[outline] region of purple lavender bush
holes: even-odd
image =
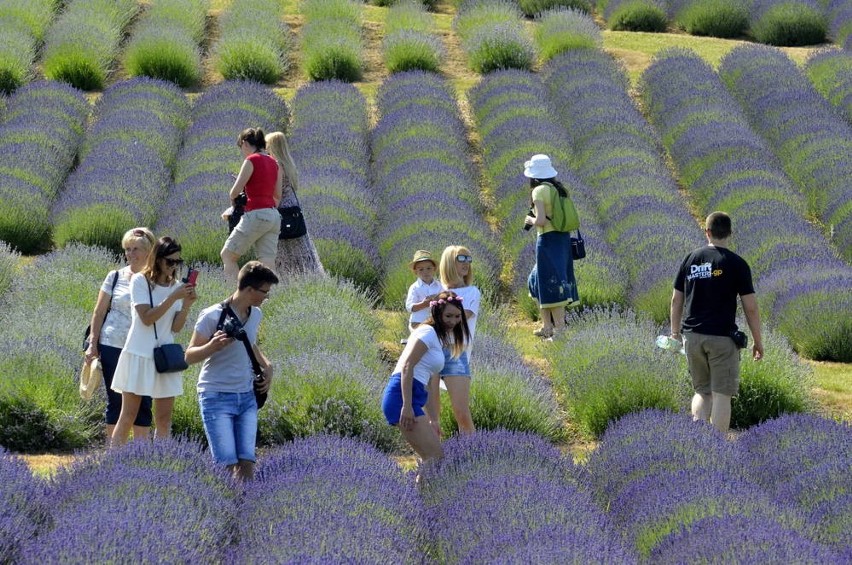
[[[375,225],[375,204],[369,181],[369,130],[366,99],[354,86],[336,81],[323,81],[300,88],[293,100],[293,120],[290,142],[301,180],[300,200],[312,238],[326,270],[332,274],[352,279],[364,287],[373,287],[379,279],[380,263],[373,236]]]
[[[807,198],[810,212],[821,218],[831,229],[835,243],[847,261],[852,260],[852,212],[848,208],[849,191],[846,181],[852,174],[852,162],[847,158],[852,150],[852,124],[841,119],[792,60],[779,50],[761,46],[736,48],[724,58],[720,68],[720,75],[733,95],[740,102],[752,126],[768,143],[780,160],[785,170],[801,189]],[[779,113],[776,108],[785,108],[785,112]]]
[[[665,3],[659,0],[597,0],[598,10],[602,12],[608,28],[614,31],[664,32],[668,23]]]
[[[45,78],[63,81],[83,90],[99,90],[104,87],[114,65],[114,61],[126,28],[139,12],[141,6],[133,0],[76,0],[70,2],[47,32],[42,51],[42,65]]]
[[[537,58],[535,46],[523,25],[518,4],[501,0],[465,0],[459,7],[453,22],[453,26],[461,41],[468,58],[468,65],[475,72],[483,74],[499,70],[512,69],[531,70]]]
[[[826,3],[826,13],[829,25],[829,35],[835,44],[848,50],[852,47],[852,1],[848,0],[828,0]]]
[[[381,117],[372,134],[373,163],[372,174],[375,189],[385,207],[378,214],[380,228],[376,234],[385,277],[382,286],[384,303],[391,308],[402,308],[406,291],[413,278],[407,262],[415,249],[431,249],[437,259],[446,245],[466,245],[476,257],[476,284],[486,293],[493,292],[500,265],[492,231],[484,219],[479,190],[466,150],[466,133],[449,84],[438,76],[420,71],[397,74],[385,81],[378,92],[377,107]]]
[[[804,535],[808,528],[802,516],[794,509],[777,503],[764,491],[755,484],[741,478],[737,472],[719,468],[703,469],[695,468],[653,473],[628,485],[612,502],[608,513],[618,528],[622,528],[626,540],[633,545],[643,558],[648,558],[653,550],[682,529],[688,529],[700,520],[711,518],[733,519],[739,516],[777,522],[780,526]]]
[[[87,133],[80,155],[80,164],[68,179],[52,210],[54,221],[54,241],[61,246],[72,240],[119,250],[121,235],[129,228],[139,225],[153,225],[171,184],[171,174],[181,141],[181,134],[189,109],[189,104],[179,89],[170,83],[146,78],[140,78],[118,83],[106,90],[95,108],[95,122]]]
[[[0,196],[5,204],[7,212],[0,221],[0,237],[22,253],[32,254],[48,249],[51,245],[50,207],[65,178],[73,165],[90,108],[81,92],[65,84],[40,81],[20,88],[9,100],[0,125],[0,171],[3,179],[0,183]]]
[[[521,555],[542,552],[559,555],[569,555],[577,561],[598,560],[634,563],[636,557],[622,543],[609,520],[592,501],[590,496],[576,484],[573,464],[542,438],[536,435],[498,430],[453,438],[444,443],[445,456],[422,467],[423,487],[421,493],[426,505],[425,514],[432,538],[430,555],[438,561],[452,563],[489,562],[500,557],[512,562],[510,556],[516,549]]]
[[[798,532],[782,525],[770,517],[737,515],[733,516],[714,516],[701,519],[668,536],[653,549],[648,558],[649,562],[664,564],[703,562],[774,563],[798,563],[812,565],[841,562],[839,556],[823,545],[811,541]]]
[[[55,16],[55,2],[51,0],[35,0],[31,2],[23,2],[13,1],[0,4],[0,93],[8,95],[31,79],[33,73],[31,67],[35,59],[37,46],[43,40],[45,32]]]
[[[755,0],[750,6],[750,20],[749,25],[751,33],[758,42],[778,46],[799,46],[824,43],[828,29],[828,24],[823,8],[824,3],[817,0]]]
[[[271,389],[268,404],[260,414],[260,443],[279,444],[297,437],[311,436],[320,433],[356,437],[389,451],[400,448],[400,439],[396,429],[388,426],[381,412],[379,401],[389,373],[375,336],[378,329],[378,321],[371,309],[376,299],[348,281],[316,276],[305,276],[289,279],[281,285],[282,289],[264,307],[265,317],[261,345],[274,364],[279,377]],[[316,313],[326,308],[330,300],[339,305],[335,316],[317,318]]]
[[[604,234],[628,272],[629,282],[628,300],[634,308],[649,313],[658,323],[668,319],[672,277],[686,253],[701,242],[701,234],[664,162],[659,139],[627,94],[628,80],[624,72],[609,55],[597,50],[579,50],[566,53],[550,61],[543,73],[560,123],[568,132],[578,175],[590,188],[591,200],[604,228]],[[637,254],[646,258],[640,261],[635,260]]]
[[[226,563],[280,562],[298,563],[345,562],[374,563],[392,561],[407,563],[420,562],[426,545],[425,528],[413,479],[402,472],[394,461],[368,445],[354,440],[328,436],[318,436],[276,448],[259,461],[256,481],[247,485],[239,505],[238,543],[226,554]]]
[[[693,201],[703,214],[721,208],[734,217],[737,233],[734,250],[749,260],[758,288],[762,311],[770,313],[769,322],[786,336],[799,354],[818,359],[849,359],[849,313],[852,305],[845,297],[849,294],[834,290],[844,287],[852,274],[827,241],[804,217],[806,206],[803,196],[786,175],[765,141],[755,134],[733,96],[726,90],[717,74],[694,53],[684,50],[670,50],[660,54],[643,76],[642,88],[645,105],[666,146]],[[789,241],[788,233],[797,233],[795,241]]]
[[[483,159],[487,178],[494,187],[495,206],[494,211],[498,221],[498,232],[508,256],[503,270],[508,273],[510,288],[525,312],[532,316],[539,314],[537,306],[528,295],[527,277],[534,262],[535,236],[521,229],[523,218],[529,207],[529,183],[523,176],[523,164],[532,154],[545,153],[551,157],[563,183],[568,187],[581,219],[581,230],[591,252],[588,258],[574,265],[582,301],[588,304],[624,302],[626,293],[626,276],[605,237],[592,203],[589,187],[573,174],[570,155],[565,150],[570,145],[563,127],[553,123],[553,112],[547,102],[547,91],[535,75],[521,71],[502,71],[489,74],[468,94],[483,144]]]
[[[22,556],[20,552],[21,546],[31,540],[38,532],[45,521],[49,506],[45,485],[40,480],[35,478],[24,460],[12,454],[0,445],[0,473],[4,477],[0,487],[0,560],[4,563],[16,563]]]
[[[247,127],[260,127],[266,132],[285,130],[289,114],[287,104],[270,89],[254,82],[244,81],[226,81],[208,89],[195,102],[192,109],[192,124],[185,132],[183,145],[177,156],[174,179],[175,183],[158,211],[157,232],[170,234],[181,242],[185,259],[213,264],[220,263],[219,253],[227,236],[227,224],[219,216],[230,204],[227,194],[233,181],[230,175],[238,172],[241,162],[239,153],[235,145],[237,135]]]
[[[226,80],[251,80],[272,86],[287,72],[289,65],[287,54],[291,47],[292,39],[289,30],[280,17],[280,4],[274,0],[240,0],[231,5],[220,17],[220,35],[213,48],[216,68]]]
[[[236,495],[227,472],[223,467],[216,466],[198,444],[171,440],[161,440],[154,443],[134,442],[122,448],[85,457],[66,470],[61,470],[50,487],[49,528],[22,548],[23,563],[38,563],[48,561],[80,562],[123,561],[146,562],[155,553],[157,561],[204,563],[221,562],[224,550],[232,541],[236,527],[235,504]]]
[[[825,49],[813,53],[808,59],[804,69],[808,77],[814,86],[831,105],[842,113],[848,122],[852,124],[852,53],[846,50],[838,49]]]
[[[653,322],[629,310],[595,308],[582,311],[569,316],[567,332],[555,342],[555,347],[546,349],[544,353],[554,367],[553,383],[570,417],[585,433],[599,437],[613,421],[627,414],[649,408],[677,411],[686,406],[691,394],[683,359],[652,346],[657,327]]]
[[[650,475],[663,471],[675,471],[699,469],[729,469],[737,467],[738,453],[726,439],[705,422],[693,422],[691,415],[655,409],[650,409],[628,414],[611,423],[600,439],[600,444],[590,456],[587,464],[583,469],[583,479],[589,486],[599,504],[605,508],[629,485]]]

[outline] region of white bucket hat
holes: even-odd
[[[524,176],[528,178],[543,179],[548,179],[556,177],[558,174],[556,170],[552,166],[550,158],[547,155],[541,154],[533,155],[530,160],[525,162]]]

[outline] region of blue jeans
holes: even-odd
[[[239,460],[255,462],[255,448],[258,420],[258,410],[253,390],[243,393],[232,393],[208,391],[198,393],[200,409],[203,424],[213,458],[216,463],[227,465],[237,464]]]

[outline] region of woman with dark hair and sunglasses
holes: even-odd
[[[384,392],[382,408],[388,423],[399,427],[404,437],[423,461],[443,456],[439,436],[430,424],[430,418],[424,409],[431,394],[428,390],[430,381],[437,381],[437,374],[444,365],[445,350],[450,351],[451,358],[456,359],[463,354],[469,339],[469,332],[462,298],[451,291],[442,291],[430,303],[430,318],[413,330]]]
[[[471,375],[469,359],[474,338],[481,296],[480,290],[473,284],[474,279],[472,265],[473,257],[469,249],[463,246],[453,245],[445,248],[440,259],[440,278],[445,290],[451,291],[460,297],[463,301],[466,323],[469,329],[469,337],[462,352],[456,356],[450,348],[444,347],[445,364],[440,373],[440,379],[436,379],[430,384],[428,412],[432,419],[432,425],[440,434],[440,385],[441,379],[449,394],[453,413],[460,433],[469,434],[475,431],[469,404]]]
[[[138,413],[142,397],[149,396],[154,399],[154,418],[157,438],[170,437],[174,398],[183,392],[182,373],[157,373],[153,358],[153,351],[156,346],[174,342],[174,335],[184,327],[191,305],[197,298],[194,285],[182,283],[176,274],[182,262],[181,246],[170,237],[161,237],[148,256],[147,263],[143,270],[131,277],[130,286],[132,308],[132,321],[128,336],[118,360],[111,388],[122,395],[121,411],[112,436],[112,446],[126,444],[130,429]]]
[[[107,405],[105,414],[107,441],[111,438],[121,410],[121,395],[111,389],[117,363],[131,326],[132,312],[130,281],[133,275],[142,271],[146,264],[148,256],[156,241],[155,236],[148,228],[141,227],[128,230],[121,239],[127,265],[121,269],[110,271],[101,286],[91,320],[90,328],[89,345],[85,352],[85,361],[90,364],[96,358],[100,359],[107,396]],[[133,440],[140,440],[148,437],[152,421],[151,398],[143,395],[138,413],[133,424]]]

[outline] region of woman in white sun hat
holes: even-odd
[[[536,249],[536,263],[529,276],[528,281],[530,296],[538,302],[543,326],[534,332],[537,336],[548,337],[565,329],[565,307],[579,300],[572,259],[570,233],[556,230],[550,221],[554,205],[559,205],[557,190],[567,191],[563,185],[556,180],[557,172],[547,155],[537,154],[525,163],[524,176],[530,179],[530,212],[525,219],[525,225],[536,227],[537,236]]]

